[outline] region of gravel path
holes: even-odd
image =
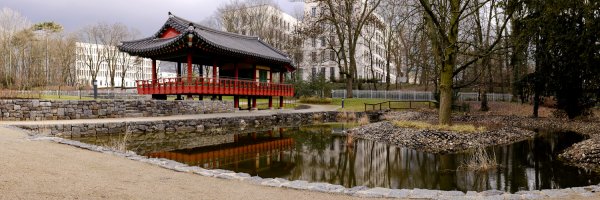
[[[46,141],[29,141],[25,133],[12,128],[0,127],[0,199],[245,199],[306,199],[310,200],[321,199],[359,199],[353,197],[323,193],[259,186],[237,181],[206,177],[164,169],[157,166],[113,156]]]

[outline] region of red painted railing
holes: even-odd
[[[138,94],[165,94],[169,95],[180,94],[194,94],[217,95],[237,95],[260,96],[294,96],[294,89],[292,85],[288,84],[279,84],[253,81],[249,80],[240,80],[221,78],[212,79],[214,78],[194,77],[190,80],[185,77],[180,78],[165,78],[154,80],[140,80],[136,81]]]

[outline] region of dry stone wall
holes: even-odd
[[[9,121],[29,121],[52,120],[86,119],[109,118],[136,117],[148,117],[192,114],[217,113],[233,112],[233,103],[220,101],[179,101],[145,100],[77,100],[0,100],[0,120]]]
[[[116,134],[130,133],[133,134],[160,134],[164,133],[168,135],[201,132],[209,134],[216,134],[227,133],[251,129],[260,129],[264,127],[279,126],[295,126],[307,124],[338,121],[338,112],[334,111],[328,112],[290,113],[280,113],[269,115],[248,116],[240,117],[222,117],[201,119],[159,120],[103,123],[52,124],[26,125],[19,125],[18,127],[32,131],[35,135],[56,136],[68,138],[93,137],[99,137]],[[366,114],[364,113],[357,113],[358,118]]]

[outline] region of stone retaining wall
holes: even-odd
[[[0,100],[0,120],[11,121],[28,121],[51,120],[85,119],[108,118],[137,117],[149,117],[178,115],[193,114],[214,113],[233,112],[233,102],[211,101],[172,101],[148,100],[80,100]]]
[[[156,134],[160,133],[171,134],[182,134],[199,132],[214,133],[222,133],[241,130],[252,129],[268,126],[293,126],[334,121],[338,121],[340,116],[338,112],[334,111],[328,112],[292,113],[281,113],[270,115],[238,117],[228,117],[201,119],[169,120],[143,121],[128,122],[100,123],[64,124],[21,125],[17,127],[29,130],[38,135],[53,136],[58,136],[66,138],[72,138],[102,136],[127,133],[138,134]],[[355,114],[357,118],[365,115],[363,112]]]

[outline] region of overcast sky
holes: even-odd
[[[169,11],[178,16],[192,21],[199,22],[212,15],[220,4],[229,2],[229,0],[0,0],[0,7],[7,7],[19,12],[33,23],[45,21],[54,21],[64,26],[66,31],[76,31],[86,26],[96,24],[100,22],[113,23],[120,22],[128,26],[139,30],[144,37],[152,34],[159,29],[166,20]],[[288,0],[272,0],[280,6],[283,11],[289,14],[293,14],[295,10],[302,9],[303,3],[295,3]]]

